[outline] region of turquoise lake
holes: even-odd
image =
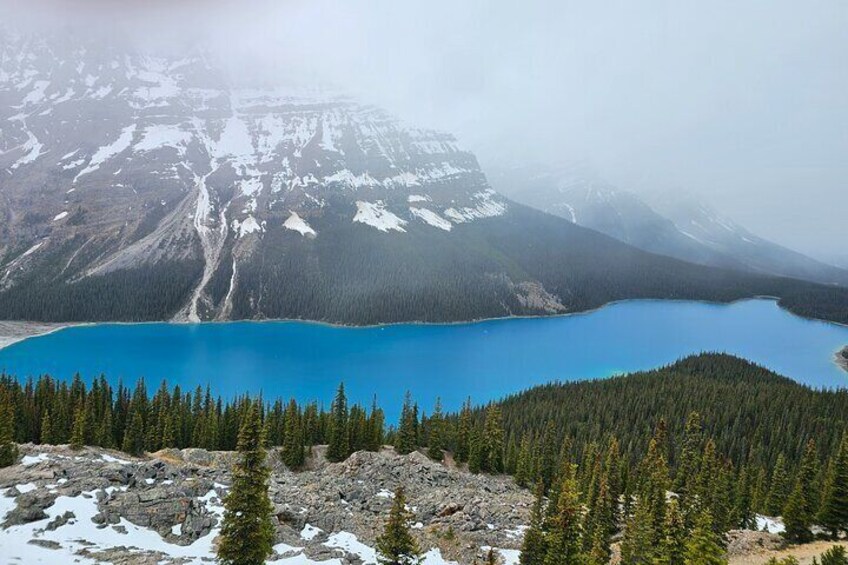
[[[152,390],[163,379],[186,388],[211,383],[214,391],[226,397],[247,391],[329,403],[340,381],[344,381],[351,400],[368,403],[375,394],[393,422],[407,389],[428,413],[438,395],[448,410],[458,408],[467,395],[479,403],[549,381],[597,378],[664,365],[688,354],[704,351],[720,351],[739,355],[813,387],[843,387],[848,385],[848,374],[833,363],[834,352],[848,343],[848,327],[803,319],[780,309],[773,300],[755,299],[726,305],[676,301],[631,301],[612,304],[594,312],[561,317],[496,320],[464,324],[438,325],[409,324],[355,328],[300,322],[247,322],[188,324],[102,324],[70,328],[24,341],[0,350],[0,370],[22,377],[47,373],[67,379],[79,371],[87,380],[102,373],[115,383],[120,379],[130,386],[142,375]]]

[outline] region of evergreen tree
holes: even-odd
[[[654,565],[683,565],[685,559],[687,535],[685,524],[677,499],[672,499],[668,505],[664,524],[662,542]]]
[[[514,474],[515,481],[519,486],[526,487],[530,482],[533,476],[532,453],[530,435],[525,433],[521,441],[517,457]]]
[[[397,434],[396,447],[398,453],[405,455],[417,450],[418,442],[417,432],[418,428],[417,415],[417,409],[413,404],[410,392],[407,390],[402,410],[400,423]]]
[[[54,443],[53,425],[51,416],[49,410],[45,410],[42,419],[41,424],[40,443],[50,445]]]
[[[225,508],[218,551],[218,560],[227,565],[261,565],[272,552],[275,532],[272,522],[273,507],[268,496],[268,481],[271,471],[265,464],[265,431],[261,422],[259,408],[252,402],[240,429],[237,448],[239,455],[239,459],[234,468],[231,488],[224,501]]]
[[[782,535],[789,541],[795,543],[803,543],[811,540],[812,536],[810,530],[811,516],[807,514],[805,507],[804,493],[800,482],[797,482],[792,492],[783,511],[783,520],[785,529]]]
[[[686,420],[683,443],[674,488],[681,497],[685,497],[692,486],[692,483],[699,474],[699,467],[701,458],[703,437],[702,432],[700,415],[696,412],[691,412]]]
[[[281,455],[284,464],[291,470],[298,470],[303,466],[305,461],[304,446],[304,440],[301,422],[301,417],[296,402],[292,399],[285,411],[285,424],[283,445]]]
[[[581,516],[581,507],[579,503],[579,495],[573,469],[566,471],[559,487],[555,510],[550,517],[546,540],[547,550],[544,565],[563,565],[580,563],[583,558],[581,540],[582,531]]]
[[[766,504],[766,511],[772,516],[779,516],[788,498],[790,485],[789,483],[785,457],[782,452],[778,457],[773,470],[769,490],[769,495]]]
[[[695,521],[695,526],[691,533],[687,542],[684,561],[684,565],[727,565],[727,560],[720,539],[713,531],[713,520],[709,512],[705,511],[698,515]]]
[[[327,451],[327,459],[334,462],[339,462],[344,460],[350,455],[347,401],[343,382],[339,387],[331,408],[331,413],[329,435],[329,443]]]
[[[492,403],[487,408],[483,436],[483,449],[482,470],[494,473],[499,473],[503,471],[504,442],[504,431],[502,425],[500,407],[496,404]]]
[[[405,492],[400,486],[395,492],[393,503],[382,534],[376,538],[376,548],[379,562],[384,565],[414,565],[421,562],[421,553],[418,543],[412,535],[409,525],[412,517],[406,506]]]
[[[444,454],[444,423],[441,402],[437,397],[433,414],[429,421],[428,450],[428,456],[437,461],[442,461]]]
[[[86,415],[84,408],[81,406],[76,409],[74,418],[73,429],[70,441],[70,447],[74,450],[81,450],[85,445],[85,425]]]
[[[544,485],[540,480],[536,487],[534,504],[531,511],[530,522],[523,538],[519,560],[520,565],[543,565],[547,551],[546,537],[544,529]]]
[[[848,433],[843,438],[836,456],[831,462],[830,468],[826,482],[819,521],[821,526],[830,531],[835,539],[839,532],[848,528]]]
[[[848,556],[846,556],[846,551],[844,547],[840,546],[833,546],[821,555],[820,560],[820,565],[848,565]]]
[[[0,397],[0,468],[13,465],[17,460],[19,452],[16,443],[14,442],[15,420],[14,404],[8,394],[2,394]]]
[[[469,397],[463,405],[459,417],[459,421],[457,426],[456,443],[454,451],[455,460],[459,463],[467,463],[470,453],[470,439],[472,423],[471,399]]]
[[[621,545],[621,564],[626,565],[640,565],[652,563],[656,555],[657,547],[655,541],[658,535],[654,526],[651,503],[646,499],[638,498],[635,503],[633,515],[627,520]]]
[[[130,454],[138,456],[142,454],[144,450],[144,426],[141,411],[136,409],[132,414],[128,427],[125,433],[122,445],[122,450]]]

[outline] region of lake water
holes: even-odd
[[[549,381],[595,378],[667,364],[683,356],[702,351],[722,351],[745,357],[801,382],[817,387],[843,387],[848,385],[848,375],[833,363],[834,352],[848,343],[848,327],[802,319],[780,309],[773,300],[757,299],[726,305],[676,301],[632,301],[613,304],[593,312],[563,317],[497,320],[455,325],[397,325],[380,327],[352,328],[300,322],[242,322],[187,325],[167,324],[107,324],[70,328],[15,344],[0,351],[0,369],[20,377],[48,373],[66,380],[79,371],[86,379],[103,373],[115,384],[119,378],[131,386],[142,375],[152,390],[163,379],[186,388],[211,383],[215,392],[228,397],[246,391],[329,403],[339,382],[344,381],[351,400],[369,403],[375,393],[393,422],[407,388],[427,412],[439,395],[447,409],[457,409],[468,394],[479,403]]]

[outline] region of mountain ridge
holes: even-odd
[[[698,266],[647,253],[603,235],[513,202],[492,189],[474,154],[460,146],[451,134],[404,125],[384,111],[329,91],[288,87],[258,89],[233,87],[210,60],[198,55],[170,59],[112,47],[107,52],[88,44],[62,45],[66,59],[55,58],[49,39],[4,37],[0,69],[0,123],[5,127],[0,143],[0,318],[48,321],[90,321],[300,319],[361,324],[409,321],[440,322],[579,311],[626,298],[685,298],[722,301],[767,294],[781,297],[781,304],[808,316],[848,321],[848,291]]]

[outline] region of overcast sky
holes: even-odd
[[[702,1],[522,0],[432,0],[415,2],[395,0],[228,0],[131,2],[0,0],[0,8],[33,26],[47,22],[130,30],[144,42],[179,46],[185,41],[205,41],[226,59],[236,73],[267,78],[305,76],[337,84],[363,98],[385,106],[411,122],[450,130],[487,165],[529,161],[557,164],[578,159],[591,161],[603,176],[622,187],[652,191],[673,188],[692,192],[759,234],[824,259],[842,253],[848,265],[848,4],[845,0],[720,0]]]

